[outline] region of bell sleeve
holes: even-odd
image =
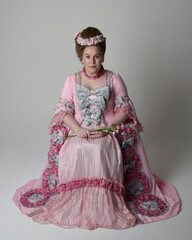
[[[137,117],[135,109],[133,104],[128,95],[126,86],[119,74],[114,74],[114,79],[113,79],[115,94],[115,105],[114,110],[115,114],[117,114],[121,112],[126,112],[128,116],[128,118],[125,122],[125,124],[130,124],[136,127],[139,131],[143,131],[143,127],[139,121]]]
[[[61,96],[60,101],[58,102],[54,111],[54,115],[51,122],[50,123],[49,128],[49,132],[51,133],[54,126],[61,124],[63,121],[64,116],[67,114],[74,115],[74,103],[73,98],[74,100],[74,95],[72,81],[71,76],[68,76],[65,81]]]

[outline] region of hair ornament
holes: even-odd
[[[77,34],[76,32],[75,40],[79,45],[86,46],[96,45],[101,42],[103,42],[107,39],[101,34],[102,35],[98,35],[94,37],[86,38],[82,38],[80,34],[80,32],[78,32]]]

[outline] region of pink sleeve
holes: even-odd
[[[70,75],[66,78],[62,92],[60,101],[58,102],[54,111],[54,115],[51,122],[50,123],[49,128],[49,132],[51,133],[54,126],[61,124],[63,121],[64,116],[67,114],[69,114],[73,116],[74,114],[75,109],[73,100],[74,98],[74,88],[73,83],[74,85],[73,79]]]
[[[115,99],[120,98],[118,97],[123,97],[128,96],[127,89],[125,84],[120,75],[116,73],[117,74],[113,74],[113,83],[115,94]]]
[[[126,112],[128,116],[128,118],[125,123],[130,124],[131,124],[136,127],[139,131],[143,131],[143,128],[137,117],[136,112],[134,106],[132,102],[128,96],[127,89],[124,82],[123,81],[119,74],[114,74],[113,79],[113,83],[115,98],[115,106],[114,111],[117,115],[120,112]]]
[[[62,99],[65,99],[70,102],[73,102],[74,93],[73,86],[73,80],[71,76],[69,75],[66,79],[64,83],[64,84],[61,96]]]

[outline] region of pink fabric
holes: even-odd
[[[126,88],[124,83],[122,79],[119,74],[113,74],[112,77],[112,86],[113,90],[111,96],[107,109],[104,116],[107,123],[108,123],[114,118],[115,114],[114,110],[115,106],[115,99],[116,99],[123,96],[128,96]],[[65,99],[69,101],[74,103],[74,112],[75,112],[74,116],[77,121],[79,121],[81,118],[81,113],[78,104],[76,100],[77,99],[76,92],[76,85],[75,74],[68,76],[65,81],[61,96],[61,99]]]
[[[117,195],[110,191],[100,188],[87,188],[81,188],[66,192],[53,197],[45,207],[40,207],[37,213],[32,216],[33,220],[39,223],[46,224],[50,223],[65,228],[70,228],[77,227],[91,230],[97,228],[106,228],[119,230],[134,226],[136,220],[134,216],[130,213],[124,202],[123,198]]]
[[[94,186],[89,189],[86,185],[80,188],[73,185],[73,187],[58,196],[54,197],[53,200],[35,214],[33,220],[41,223],[45,223],[49,222],[65,228],[70,226],[79,227],[90,229],[94,229],[95,227],[121,229],[133,226],[135,222],[135,218],[127,208],[125,203],[119,193],[117,194],[109,188],[105,187]],[[59,179],[59,189],[63,190],[62,188],[65,183],[80,181],[84,175],[90,181],[94,178],[103,182],[103,178],[119,187],[120,189],[123,185],[123,165],[121,151],[117,139],[112,135],[107,135],[106,137],[94,140],[89,140],[76,137],[67,139],[65,143],[62,147],[59,156],[59,169],[58,173]],[[106,214],[102,214],[103,218],[101,218],[102,211]],[[105,148],[101,147],[105,144]]]
[[[146,174],[148,179],[150,179],[151,184],[150,189],[151,187],[151,194],[155,196],[158,196],[162,201],[163,199],[168,206],[169,206],[169,210],[166,212],[157,216],[153,216],[153,217],[140,214],[138,214],[138,216],[140,220],[139,221],[143,223],[148,223],[167,219],[168,218],[175,216],[179,213],[180,209],[180,200],[178,194],[176,190],[173,186],[162,179],[158,177],[152,173],[149,165],[146,156],[141,139],[140,137],[139,139],[137,148],[137,152],[139,152],[142,160],[142,171]],[[137,204],[137,202],[134,203]]]
[[[122,79],[118,74],[112,74],[111,84],[112,88],[111,94],[104,113],[104,119],[108,124],[119,111],[125,111],[129,116],[126,127],[126,131],[124,136],[114,136],[109,134],[103,138],[97,139],[85,139],[77,137],[69,138],[63,142],[61,141],[65,135],[67,130],[62,121],[64,114],[68,113],[72,115],[81,125],[86,127],[81,115],[80,109],[77,102],[76,82],[75,75],[68,76],[65,82],[61,97],[62,101],[57,106],[55,110],[55,115],[50,125],[51,141],[51,145],[48,156],[48,162],[42,175],[42,179],[33,180],[17,190],[13,198],[14,203],[18,206],[22,213],[32,217],[34,221],[41,223],[51,223],[64,228],[78,227],[88,229],[103,228],[122,229],[133,226],[136,220],[141,223],[147,223],[162,220],[175,216],[180,210],[180,199],[174,187],[151,173],[139,133],[143,129],[137,118],[133,104],[127,95],[127,91]],[[41,201],[34,202],[29,203],[29,197],[33,196],[36,201],[38,196],[43,198]],[[89,128],[94,130],[95,126],[91,124]],[[58,166],[51,159],[58,160]],[[104,121],[101,121],[100,126],[104,126]],[[93,99],[95,98],[93,90]],[[123,198],[123,192],[126,192]],[[34,196],[33,192],[38,194]]]
[[[113,182],[123,185],[123,165],[121,151],[117,139],[113,135],[109,134],[106,136],[95,140],[91,139],[84,139],[77,137],[67,139],[65,143],[62,147],[59,156],[59,169],[58,173],[59,179],[59,184],[65,183],[71,181],[75,179],[81,179],[83,175],[88,178],[109,179]],[[105,147],[103,148],[103,144]]]
[[[125,192],[123,185],[118,184],[120,183],[115,183],[110,180],[102,178],[80,178],[80,179],[67,182],[67,183],[60,184],[57,189],[58,191],[58,193],[65,192],[76,189],[86,187],[91,187],[89,188],[96,187],[103,188],[111,191],[118,194],[119,195],[124,196]]]

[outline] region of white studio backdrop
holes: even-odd
[[[188,189],[190,179],[192,132],[192,112],[191,107],[192,93],[192,30],[191,26],[192,18],[192,0],[81,0],[0,0],[0,108],[1,112],[0,125],[0,141],[1,187],[5,193],[1,199],[2,214],[8,214],[7,222],[2,219],[0,235],[4,236],[4,240],[11,239],[42,239],[42,235],[48,239],[64,239],[78,239],[79,233],[84,240],[90,238],[119,239],[160,239],[160,235],[154,237],[157,232],[161,233],[161,238],[172,240],[181,239],[181,236],[191,236],[191,228],[186,224],[185,229],[179,227],[181,222],[190,222],[190,213],[186,207],[192,194]],[[153,171],[176,186],[184,202],[183,211],[179,216],[171,220],[119,232],[103,230],[96,230],[94,234],[83,230],[65,230],[50,226],[42,226],[34,223],[29,219],[21,215],[11,202],[15,189],[29,180],[40,175],[47,157],[47,150],[49,146],[48,127],[55,106],[60,96],[64,81],[67,75],[79,71],[82,67],[75,53],[74,41],[75,33],[89,26],[98,27],[107,39],[107,49],[105,57],[104,67],[120,74],[126,83],[129,95],[135,105],[138,117],[144,126],[145,131],[142,135],[151,167]],[[32,234],[34,230],[38,233],[36,237]],[[8,231],[10,226],[13,231]],[[6,223],[6,227],[2,226]]]

